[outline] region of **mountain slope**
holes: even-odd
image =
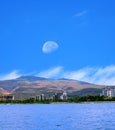
[[[0,81],[0,91],[8,91],[15,95],[15,96],[17,99],[30,98],[32,96],[36,96],[36,95],[44,93],[45,95],[50,96],[54,94],[56,92],[61,90],[66,91],[67,91],[68,95],[71,97],[79,95],[79,96],[82,95],[99,95],[99,94],[104,86],[96,85],[81,81],[65,79],[54,80],[42,78],[41,77],[29,76],[23,76],[13,80]]]

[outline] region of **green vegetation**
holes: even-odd
[[[20,100],[8,101],[9,100],[5,101],[1,100],[0,103],[1,104],[10,104],[8,103],[13,104],[44,104],[57,103],[55,102],[62,103],[64,102],[69,103],[74,103],[89,102],[97,102],[101,101],[99,102],[104,101],[115,101],[115,97],[110,98],[103,96],[81,96],[83,97],[77,96],[79,97],[71,98],[67,98],[69,99],[65,101],[59,100],[50,100],[52,99],[42,100],[40,101],[33,98],[28,99],[24,100]]]
[[[71,102],[75,103],[84,102],[92,102],[105,101],[115,101],[115,97],[111,98],[110,98],[103,96],[79,96],[77,97],[68,99],[68,102],[72,103]]]
[[[10,104],[8,103],[13,104],[49,104],[51,102],[48,100],[44,100],[42,101],[36,100],[33,98],[24,100],[20,100],[6,101],[2,101],[4,100],[0,101],[0,104]]]

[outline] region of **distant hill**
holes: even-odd
[[[32,76],[22,76],[16,79],[10,80],[0,81],[0,92],[5,92],[7,91],[13,94],[14,94],[16,99],[23,99],[30,98],[30,97],[38,95],[43,93],[44,94],[48,95],[46,96],[50,96],[52,95],[56,92],[60,90],[67,91],[68,95],[68,96],[73,97],[77,96],[92,95],[98,95],[100,94],[102,90],[105,86],[98,85],[92,84],[86,82],[74,80],[66,79],[48,79],[40,77]]]
[[[34,76],[22,76],[16,79],[17,80],[24,80],[31,81],[44,80],[48,80],[46,78]]]

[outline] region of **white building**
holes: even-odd
[[[67,92],[65,90],[64,92],[62,91],[60,92],[55,93],[55,95],[53,97],[54,100],[61,100],[66,101],[67,99]]]
[[[45,95],[43,94],[39,95],[37,95],[36,98],[36,100],[43,101],[41,100],[45,100]]]
[[[115,97],[115,86],[114,88],[106,87],[108,88],[104,88],[102,91],[102,94],[101,95],[109,97]]]
[[[66,99],[67,101],[67,92],[65,90],[62,95],[61,94],[60,99],[65,101]]]

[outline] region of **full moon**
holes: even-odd
[[[50,53],[57,50],[59,47],[59,46],[56,42],[52,41],[49,41],[45,42],[42,48],[43,53]]]

